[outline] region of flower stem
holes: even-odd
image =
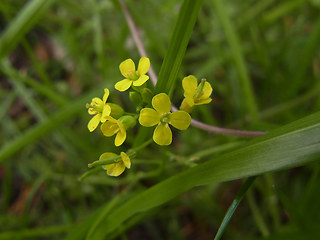
[[[115,161],[121,158],[119,154],[118,156],[106,159],[98,160],[88,164],[88,167],[91,168],[96,166],[105,165],[111,164],[117,162]]]

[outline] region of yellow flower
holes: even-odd
[[[115,160],[116,163],[105,165],[102,167],[108,172],[106,173],[110,176],[118,176],[122,174],[124,172],[125,168],[128,168],[128,170],[131,166],[130,158],[129,157],[126,153],[122,152],[121,151],[120,156],[122,158]],[[99,160],[102,160],[110,158],[117,157],[118,155],[114,153],[109,152],[105,152],[107,153],[103,153],[100,157]]]
[[[150,63],[149,58],[145,57],[141,57],[139,62],[137,72],[135,66],[135,65],[132,59],[128,59],[122,62],[119,67],[121,74],[127,78],[121,81],[120,81],[115,84],[115,88],[119,91],[123,92],[131,87],[131,85],[136,86],[140,86],[146,82],[149,78],[149,76],[145,75],[148,71],[150,66]]]
[[[143,108],[140,112],[139,121],[142,126],[149,127],[157,125],[154,132],[153,136],[153,140],[159,145],[170,145],[172,141],[172,133],[169,124],[176,128],[180,130],[184,130],[188,128],[190,124],[191,120],[190,116],[187,112],[183,111],[176,111],[172,113],[170,111],[171,107],[171,103],[168,95],[164,93],[161,93],[153,97],[152,101],[152,105],[154,109],[150,108]]]
[[[112,136],[116,134],[115,141],[115,146],[120,146],[125,141],[126,137],[126,129],[123,123],[119,120],[117,120],[113,118],[110,116],[106,116],[105,119],[106,120],[101,126],[101,128],[100,128],[103,134],[108,137]]]
[[[96,115],[89,121],[88,125],[87,125],[90,132],[94,131],[96,129],[100,122],[102,122],[102,123],[106,121],[105,117],[110,115],[111,111],[111,107],[107,104],[106,103],[107,100],[109,95],[109,91],[106,87],[104,90],[104,95],[102,101],[101,99],[97,97],[93,98],[90,105],[87,105],[88,109],[88,113],[91,115]]]
[[[182,84],[184,91],[184,95],[185,99],[184,99],[190,107],[193,107],[194,105],[198,105],[210,103],[212,100],[210,96],[212,92],[212,88],[210,84],[204,79],[198,84],[197,78],[192,75],[189,75],[183,79]]]

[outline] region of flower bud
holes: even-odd
[[[147,103],[151,103],[153,96],[153,95],[152,91],[148,88],[144,88],[141,90],[141,94],[143,101],[143,102]]]
[[[120,106],[117,104],[111,103],[107,103],[107,105],[109,105],[111,109],[110,117],[111,115],[112,117],[117,119],[123,115],[124,111],[121,106]]]
[[[142,100],[141,95],[139,93],[132,91],[130,92],[129,93],[129,97],[132,103],[133,103],[138,106],[139,105],[141,104]]]
[[[136,124],[136,118],[133,117],[128,115],[126,115],[121,117],[117,120],[119,121],[123,124],[126,129],[128,129],[133,128]]]

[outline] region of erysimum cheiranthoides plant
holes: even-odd
[[[203,79],[199,83],[196,77],[192,75],[185,77],[182,81],[182,86],[184,90],[184,98],[178,111],[171,112],[171,101],[169,97],[166,93],[153,94],[151,89],[148,88],[146,84],[149,78],[148,73],[150,66],[150,60],[146,57],[141,57],[137,69],[132,59],[128,59],[122,62],[119,67],[121,74],[126,78],[115,83],[115,89],[121,92],[124,92],[130,89],[129,97],[136,106],[136,113],[129,113],[124,111],[122,107],[116,104],[107,102],[109,95],[109,90],[104,88],[104,95],[102,99],[97,97],[93,98],[90,104],[87,105],[89,115],[94,115],[88,124],[89,131],[92,132],[101,124],[100,129],[104,136],[109,137],[116,135],[114,143],[117,148],[125,142],[128,130],[132,129],[138,122],[145,127],[155,127],[152,138],[154,142],[160,146],[166,146],[172,144],[172,134],[170,126],[180,130],[185,130],[190,126],[191,120],[190,114],[195,106],[198,105],[210,103],[212,99],[210,97],[212,90],[210,83]],[[138,148],[118,154],[110,152],[103,153],[98,160],[90,164],[89,167],[97,166],[101,165],[109,176],[118,176],[122,174],[126,168],[130,168],[132,159],[138,151],[142,149],[153,141],[147,141]]]

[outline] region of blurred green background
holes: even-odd
[[[118,197],[121,203],[167,178],[208,160],[208,152],[195,161],[194,157],[208,150],[211,158],[237,148],[250,139],[209,133],[192,127],[183,132],[174,131],[174,141],[170,147],[160,147],[153,144],[138,155],[131,168],[118,178],[108,177],[102,170],[82,181],[77,180],[87,169],[87,164],[98,159],[103,152],[117,151],[113,144],[113,138],[106,138],[98,130],[91,134],[86,127],[90,118],[84,105],[96,96],[102,97],[104,87],[110,88],[110,101],[120,104],[128,111],[135,112],[135,107],[129,100],[128,95],[114,91],[114,84],[122,79],[118,67],[123,60],[131,57],[136,63],[140,57],[118,1],[96,0],[34,1],[16,0],[1,0],[0,5],[0,125],[0,239],[65,239],[86,239],[87,233],[80,230],[92,225],[97,212],[105,211],[100,207]],[[213,0],[204,0],[179,72],[179,81],[191,73],[200,79],[204,77],[213,85],[213,103],[197,108],[193,113],[194,118],[213,125],[246,130],[269,131],[317,111],[320,106],[320,0],[257,1]],[[263,175],[258,178],[240,205],[225,232],[224,239],[317,239],[316,229],[320,224],[319,162],[312,162],[305,166]],[[213,239],[228,207],[241,185],[241,180],[218,184],[214,183],[193,189],[158,207],[136,216],[122,225],[105,239]],[[182,1],[163,0],[153,1],[142,1],[127,0],[126,4],[136,24],[154,70],[158,74],[169,45]],[[173,101],[178,107],[183,95],[181,85],[176,85]],[[121,151],[131,147],[134,143],[138,128],[129,135]],[[251,83],[250,96],[243,85],[247,81]]]

